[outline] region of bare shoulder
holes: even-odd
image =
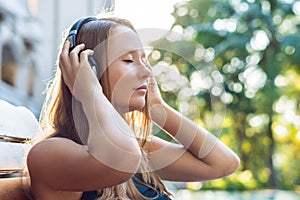
[[[30,150],[27,157],[27,165],[29,169],[36,168],[36,167],[41,168],[39,167],[43,168],[53,161],[62,159],[66,157],[72,156],[72,152],[70,155],[70,152],[75,151],[81,151],[79,152],[84,153],[86,152],[83,146],[76,143],[68,139],[62,138],[50,138],[41,141],[34,145]]]
[[[72,148],[69,150],[73,150],[74,148],[79,150],[80,149],[84,150],[84,148],[83,146],[76,143],[69,139],[63,138],[48,138],[37,143],[32,147],[29,153],[30,156],[33,156],[33,158],[36,156],[45,156],[53,154],[53,153],[57,155],[56,156],[63,155],[65,149],[66,150],[70,151],[67,149]],[[60,152],[60,154],[58,155],[55,153]]]
[[[70,147],[70,145],[73,146],[75,146],[74,145],[78,147],[83,146],[76,143],[71,140],[66,138],[56,137],[51,137],[53,138],[48,138],[41,141],[35,144],[32,149],[38,148],[42,148],[38,150],[42,150],[44,148],[50,148],[54,146],[59,148],[63,148],[66,144],[67,145]]]

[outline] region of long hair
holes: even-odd
[[[52,137],[58,134],[62,135],[64,137],[72,140],[79,144],[85,144],[85,138],[80,137],[81,134],[86,135],[88,132],[87,119],[83,111],[81,104],[73,98],[71,93],[64,82],[59,68],[57,67],[55,75],[49,85],[44,105],[43,105],[40,117],[40,123],[42,131],[47,133],[45,137]],[[126,26],[136,32],[133,26],[128,20],[112,17],[107,18],[107,17],[91,21],[83,25],[80,29],[77,39],[77,44],[84,43],[86,49],[93,49],[102,42],[107,40],[112,28],[118,26]],[[138,140],[139,138],[141,151],[146,155],[144,149],[148,141],[151,134],[151,128],[152,126],[149,111],[149,106],[148,101],[149,93],[147,93],[145,106],[141,110],[137,110],[124,114],[123,117],[131,128]],[[101,194],[101,199],[149,199],[140,194],[132,180],[135,176],[126,182],[115,186],[98,190]],[[143,183],[161,193],[170,194],[157,174],[151,170],[147,157],[144,156],[139,169],[140,173],[139,176]],[[105,84],[98,72],[97,76],[100,84],[102,85],[104,93],[109,100],[111,93],[108,77],[109,71],[109,67],[106,67],[106,73],[99,73],[106,75]],[[102,59],[100,62],[98,59],[99,69],[96,70],[101,72],[103,66],[108,64],[107,59]],[[102,52],[104,56],[106,52]],[[64,36],[63,43],[65,38]]]

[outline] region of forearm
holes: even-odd
[[[236,159],[236,155],[217,138],[212,134],[208,131],[169,106],[164,103],[159,105],[155,105],[151,110],[151,116],[153,121],[167,132],[174,137],[190,152],[195,156],[207,163],[222,162],[229,158],[232,159]],[[216,158],[219,160],[217,161]]]
[[[141,155],[140,149],[137,141],[133,133],[128,125],[104,95],[100,87],[95,87],[90,91],[86,93],[84,99],[81,100],[82,107],[88,121],[89,133],[87,144],[88,149],[91,154],[104,164],[121,171],[131,172],[135,171]]]

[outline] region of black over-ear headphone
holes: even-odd
[[[97,18],[93,17],[88,17],[80,19],[74,23],[70,29],[69,34],[68,32],[67,40],[69,40],[71,44],[70,50],[68,51],[72,51],[72,50],[76,45],[77,35],[79,31],[83,24],[88,23],[88,22],[97,20]],[[98,66],[96,61],[94,57],[93,56],[89,56],[88,59],[91,66],[96,75],[97,75],[97,70],[96,72],[97,66]]]

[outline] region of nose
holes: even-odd
[[[151,76],[152,72],[151,68],[150,67],[147,63],[141,63],[140,68],[139,66],[139,71],[138,73],[140,78],[145,79],[149,78]]]

